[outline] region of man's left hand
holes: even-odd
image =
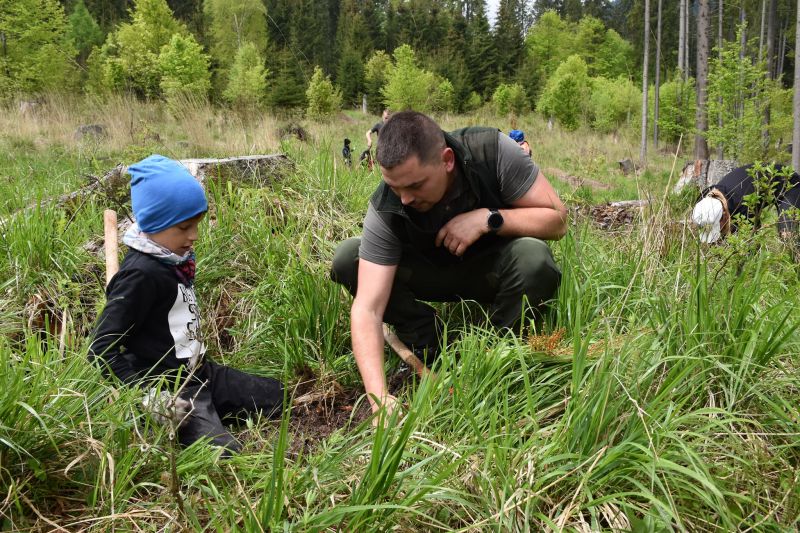
[[[436,246],[443,246],[449,250],[453,255],[462,256],[471,245],[483,235],[488,232],[487,218],[489,213],[488,209],[482,208],[458,215],[445,224],[438,233],[435,242]]]

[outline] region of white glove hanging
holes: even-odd
[[[715,243],[721,236],[721,228],[720,224],[723,213],[723,206],[721,201],[715,198],[707,197],[697,203],[693,209],[692,218],[693,222],[700,227],[700,240],[704,243]]]

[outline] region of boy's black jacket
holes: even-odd
[[[187,364],[192,360],[199,360],[205,349],[199,339],[199,314],[193,287],[185,287],[178,279],[173,266],[162,263],[153,257],[132,249],[126,255],[118,273],[111,280],[106,290],[107,303],[98,320],[89,354],[90,360],[100,363],[104,374],[108,377],[109,370],[123,382],[136,383],[144,378],[168,375],[188,374]]]

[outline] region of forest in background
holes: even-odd
[[[603,133],[637,124],[647,112],[647,123],[658,128],[652,139],[673,145],[696,131],[697,20],[704,11],[710,44],[707,141],[722,159],[785,158],[784,145],[791,141],[794,28],[795,5],[788,0],[679,0],[673,3],[656,0],[500,0],[491,25],[484,0],[104,0],[0,0],[0,93],[4,100],[28,99],[57,90],[94,94],[129,93],[143,99],[162,99],[175,111],[189,101],[206,100],[242,111],[304,112],[309,118],[324,119],[364,103],[376,114],[385,106],[437,113],[465,113],[490,104],[499,115],[538,112],[569,130],[584,124]],[[650,91],[647,107],[641,106],[643,85]]]

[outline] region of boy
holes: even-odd
[[[349,138],[344,138],[344,144],[342,150],[342,155],[346,165],[349,169],[352,165],[352,152],[350,146],[351,142]]]
[[[107,302],[99,318],[89,355],[91,360],[100,364],[107,378],[112,374],[126,384],[139,386],[147,390],[143,403],[159,422],[164,422],[165,415],[176,426],[180,444],[187,445],[203,437],[210,437],[213,444],[224,448],[224,457],[240,450],[242,445],[223,427],[222,419],[259,411],[268,416],[279,414],[283,404],[283,386],[278,380],[251,375],[204,359],[205,346],[199,339],[199,312],[194,290],[195,260],[193,245],[198,237],[198,225],[209,207],[202,187],[188,171],[177,162],[159,155],[153,155],[129,167],[132,207],[136,222],[124,235],[123,242],[130,248],[118,272],[110,281],[106,290]]]
[[[520,130],[513,129],[509,132],[509,136],[512,140],[516,141],[525,153],[530,157],[532,157],[530,144],[525,140],[524,133]]]

